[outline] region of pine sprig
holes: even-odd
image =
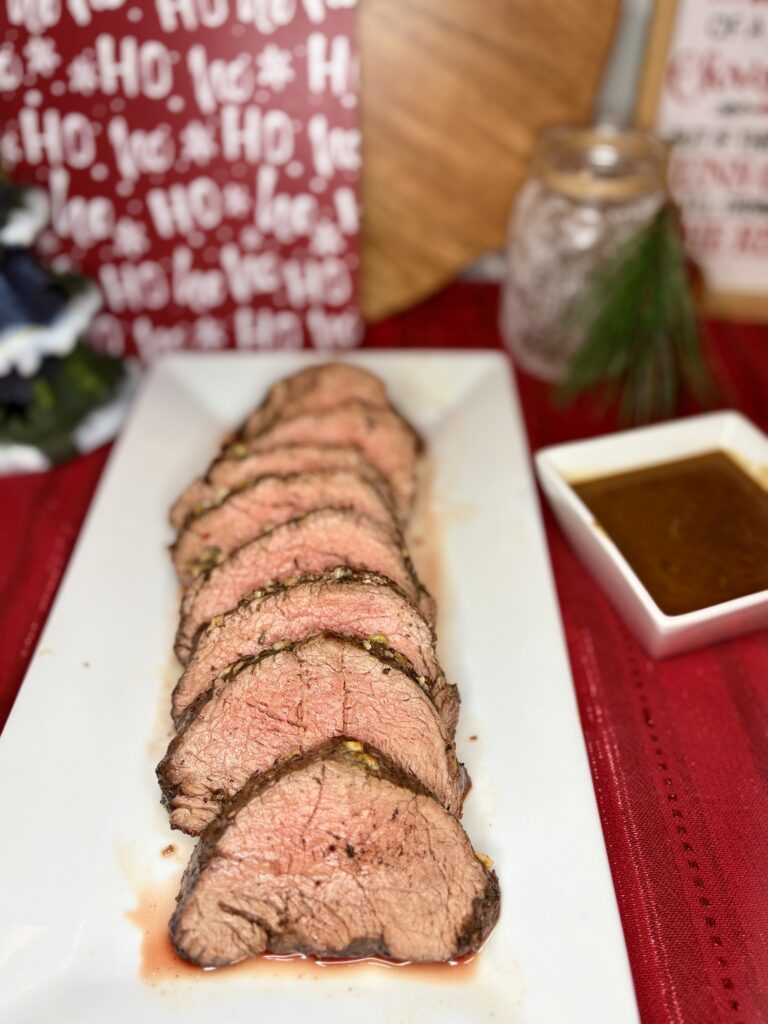
[[[684,385],[703,399],[710,390],[710,380],[702,354],[675,210],[667,203],[650,222],[622,246],[605,267],[597,271],[586,290],[575,299],[558,326],[557,333],[578,333],[584,340],[569,364],[567,375],[559,390],[560,397],[567,402],[583,391],[594,388],[602,389],[604,401],[618,400],[622,420],[644,422],[673,414]]]

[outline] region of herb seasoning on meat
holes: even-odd
[[[768,493],[723,451],[713,451],[706,454],[574,484],[576,492],[621,551],[662,611],[670,615],[679,615],[768,589]]]

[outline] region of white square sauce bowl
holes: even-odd
[[[768,490],[768,438],[741,414],[730,411],[700,415],[662,424],[628,430],[597,438],[539,449],[534,458],[538,478],[558,521],[573,547],[638,638],[653,657],[662,658],[738,635],[768,627],[768,589],[697,610],[677,615],[664,614],[618,548],[572,486],[585,481],[723,450],[762,487]]]

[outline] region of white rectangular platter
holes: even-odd
[[[412,352],[357,353],[348,358],[382,376],[395,403],[428,439],[431,468],[432,517],[421,526],[437,556],[426,577],[438,580],[440,654],[449,678],[459,683],[463,702],[456,745],[474,780],[463,819],[475,847],[494,858],[502,889],[501,921],[481,954],[468,967],[423,969],[263,962],[208,974],[164,961],[165,925],[192,841],[169,830],[153,774],[168,735],[168,694],[173,675],[170,653],[179,594],[165,549],[171,537],[166,516],[173,497],[206,465],[223,433],[237,424],[274,381],[319,357],[307,354],[171,355],[152,370],[102,481],[71,564],[0,745],[0,1018],[5,1024],[271,1021],[322,1024],[344,1020],[429,1024],[491,1020],[527,1024],[627,1024],[638,1019],[634,993],[578,717],[519,408],[505,358],[496,353]]]

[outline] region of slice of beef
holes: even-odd
[[[204,629],[198,640],[193,654],[175,687],[172,697],[172,714],[176,724],[192,702],[211,687],[227,666],[256,655],[282,641],[298,642],[325,631],[347,635],[365,641],[376,639],[412,665],[444,717],[450,736],[455,732],[459,703],[456,687],[448,684],[436,658],[434,632],[417,607],[397,585],[377,573],[338,568],[329,573],[303,576],[289,584],[276,584],[248,595],[237,608],[218,617]]]
[[[391,409],[375,407],[361,400],[351,400],[326,411],[285,416],[247,436],[256,440],[259,446],[292,443],[305,443],[355,446],[388,480],[392,486],[399,515],[404,521],[411,512],[415,490],[415,465],[421,446],[418,436],[406,421]]]
[[[226,494],[248,482],[264,476],[279,476],[323,470],[349,470],[391,492],[388,482],[362,454],[361,450],[348,446],[280,445],[269,448],[250,449],[245,444],[236,444],[227,449],[227,453],[214,461],[203,478],[199,478],[189,485],[172,506],[169,518],[173,526],[178,530],[189,515],[198,514],[219,503]]]
[[[272,387],[265,400],[246,420],[241,430],[243,438],[255,436],[277,419],[285,415],[325,411],[352,399],[360,399],[374,406],[388,407],[389,403],[384,383],[372,373],[354,366],[342,363],[331,363],[307,368],[281,380]]]
[[[395,660],[386,646],[327,633],[249,658],[230,667],[188,710],[157,771],[172,827],[196,836],[214,819],[225,799],[234,795],[255,772],[262,772],[294,751],[306,751],[333,737],[351,735],[382,750],[393,762],[413,774],[452,814],[460,815],[467,783],[445,723],[415,671],[402,659]]]
[[[229,494],[216,506],[186,521],[172,549],[173,562],[180,580],[185,586],[203,570],[222,561],[225,556],[270,528],[286,522],[316,508],[354,509],[395,534],[397,530],[395,514],[386,492],[349,470],[324,470],[305,474],[263,477]]]
[[[341,566],[374,571],[386,576],[402,588],[409,598],[416,601],[430,623],[434,620],[434,601],[418,581],[401,537],[394,539],[391,533],[368,518],[352,510],[318,509],[273,529],[245,545],[220,564],[204,572],[189,585],[182,599],[180,622],[174,648],[181,662],[186,664],[199,630],[215,617],[233,609],[247,592],[263,588],[271,582],[287,580],[304,573],[321,573]]]
[[[315,955],[322,958],[380,956],[402,961],[431,962],[452,960],[479,949],[498,920],[500,901],[498,881],[486,858],[476,855],[462,827],[414,778],[400,771],[379,752],[353,741],[335,740],[250,780],[204,833],[185,872],[170,931],[175,948],[185,958],[206,968],[226,965],[260,953]]]

